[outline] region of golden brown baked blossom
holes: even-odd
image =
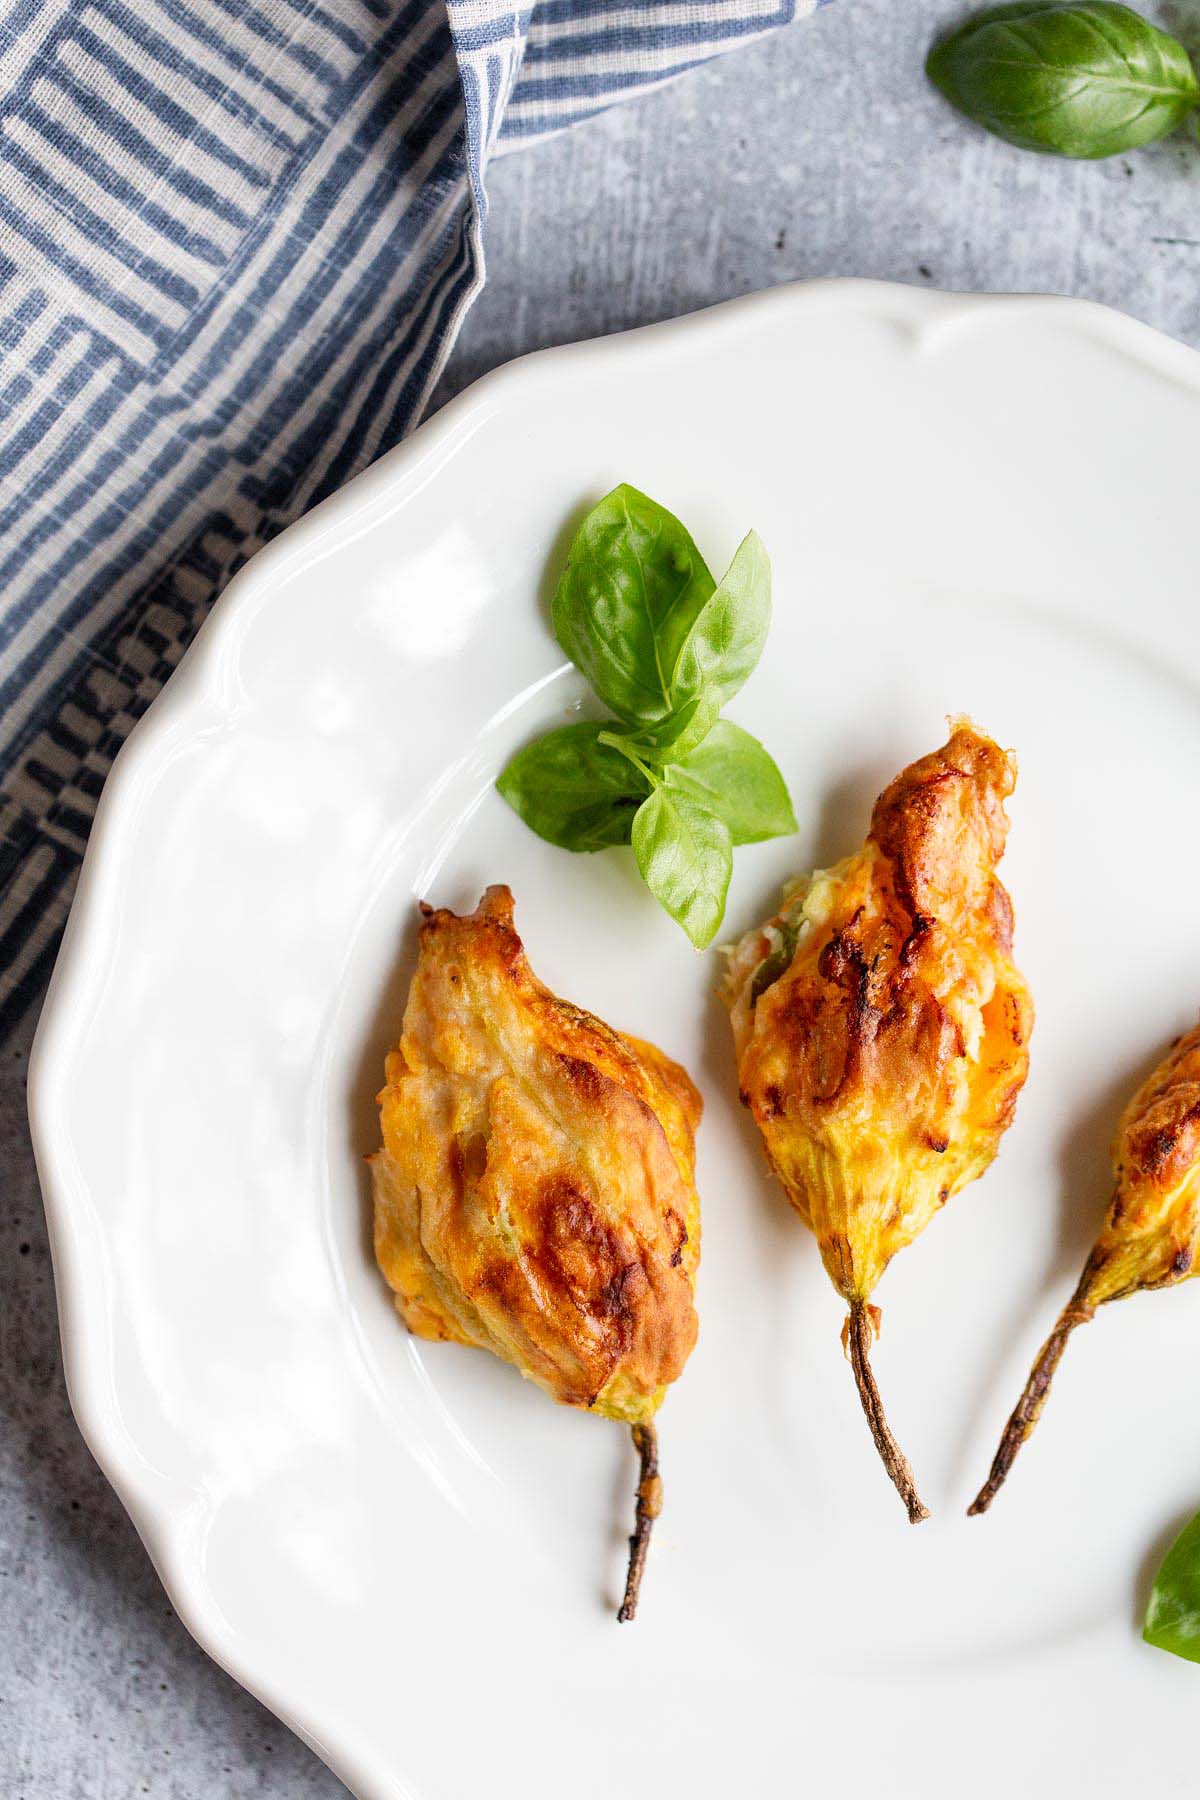
[[[966,720],[957,720],[946,746],[905,769],[879,797],[864,847],[834,867],[794,883],[775,917],[734,946],[722,988],[733,1026],[741,1095],[759,1127],[769,1162],[801,1217],[815,1234],[829,1277],[850,1308],[844,1336],[875,1442],[914,1522],[927,1516],[905,1460],[887,1425],[867,1357],[880,1314],[868,1301],[893,1254],[913,1241],[948,1198],[982,1173],[995,1155],[1025,1079],[1033,1014],[1028,987],[1012,962],[1012,905],[996,874],[1008,831],[1004,802],[1015,784],[1014,760]]]
[[[553,994],[532,972],[515,929],[511,891],[494,885],[469,917],[423,906],[420,953],[408,998],[400,1044],[387,1057],[386,1085],[379,1097],[383,1147],[373,1159],[376,1257],[408,1328],[419,1336],[486,1348],[513,1365],[557,1401],[631,1424],[643,1469],[624,1616],[632,1617],[650,1525],[660,1500],[653,1416],[694,1346],[697,1330],[693,1293],[700,1243],[699,1205],[694,1183],[694,1136],[702,1101],[685,1072],[654,1046],[627,1036]]]
[[[1137,1292],[1174,1285],[1196,1274],[1200,1242],[1200,1024],[1175,1042],[1162,1062],[1134,1094],[1118,1122],[1113,1145],[1115,1189],[1101,1233],[1086,1263],[1079,1284],[1037,1357],[1023,1393],[1008,1422],[989,1475],[969,1511],[972,1515],[986,1511],[1003,1483],[1020,1448],[1038,1421],[1069,1334],[1077,1325],[1090,1321],[1099,1306]]]

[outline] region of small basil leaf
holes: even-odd
[[[784,780],[775,762],[757,739],[730,721],[720,720],[684,761],[669,764],[664,774],[668,785],[689,795],[726,823],[734,845],[753,843],[796,831],[797,824]]]
[[[954,106],[992,133],[1019,147],[1077,158],[1101,158],[1145,144],[1174,130],[1200,102],[1200,85],[1183,46],[1116,0],[1026,0],[981,12],[935,47],[926,63],[927,74]]]
[[[634,819],[632,844],[644,881],[666,911],[681,924],[697,950],[709,946],[721,923],[732,866],[732,841],[726,824],[687,796],[659,787],[643,802]]]
[[[769,558],[761,539],[752,530],[740,545],[724,578],[699,611],[680,649],[671,690],[677,707],[701,695],[712,707],[714,717],[753,672],[764,647],[771,620],[771,583]]]
[[[1200,1662],[1200,1514],[1183,1529],[1169,1549],[1154,1581],[1144,1624],[1143,1637],[1149,1643],[1188,1660]]]
[[[554,845],[576,852],[592,852],[611,845],[629,845],[636,812],[650,785],[624,756],[598,740],[603,724],[583,722],[556,729],[526,746],[511,759],[496,783],[499,792],[534,832]]]
[[[707,691],[703,691],[671,714],[662,724],[640,734],[649,758],[661,764],[685,758],[706,739],[716,722],[720,711],[720,699]]]
[[[749,997],[751,1006],[756,1005],[758,999],[786,973],[794,959],[803,920],[802,915],[797,915],[778,928],[778,939],[773,948],[758,966],[752,980]]]
[[[614,489],[588,514],[577,533],[553,601],[552,618],[557,640],[600,697],[624,723],[651,724],[664,720],[676,709],[671,684],[680,646],[714,589],[713,579],[689,533],[671,513],[627,484]]]

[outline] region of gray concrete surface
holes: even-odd
[[[489,367],[536,346],[609,332],[791,278],[852,273],[960,289],[1057,291],[1109,301],[1193,343],[1200,341],[1200,148],[1178,143],[1092,166],[1025,157],[965,126],[927,89],[920,67],[937,26],[960,10],[939,0],[898,8],[889,0],[843,0],[808,23],[693,74],[667,91],[617,110],[560,141],[504,160],[492,170],[488,287],[468,321],[437,396],[441,400]],[[255,1795],[311,1800],[345,1791],[305,1748],[206,1659],[175,1620],[129,1522],[84,1449],[64,1398],[46,1234],[23,1119],[28,1030],[0,1059],[0,1800],[206,1800]]]

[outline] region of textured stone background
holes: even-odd
[[[591,124],[565,139],[496,164],[491,181],[488,288],[467,323],[438,399],[518,353],[675,314],[788,279],[845,273],[960,289],[1056,291],[1110,302],[1195,344],[1200,338],[1200,149],[1179,143],[1097,165],[1068,165],[1015,153],[959,122],[925,85],[920,66],[930,36],[961,9],[942,0],[899,8],[892,0],[843,0],[811,21]],[[207,1800],[256,1794],[310,1800],[345,1791],[303,1746],[204,1657],[174,1618],[132,1528],[84,1449],[67,1408],[59,1367],[52,1276],[23,1116],[28,1031],[0,1054],[0,1791],[1,1800]]]

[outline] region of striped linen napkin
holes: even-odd
[[[545,0],[521,7],[481,0],[13,0],[0,27],[0,941],[0,1035],[38,995],[51,965],[99,791],[117,749],[177,663],[216,593],[263,542],[399,439],[420,417],[464,314],[483,282],[484,175],[490,155],[535,141],[814,9],[810,0]]]

